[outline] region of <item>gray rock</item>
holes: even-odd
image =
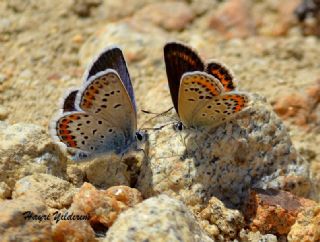
[[[297,152],[293,146],[283,123],[275,114],[267,103],[260,96],[252,95],[252,105],[246,110],[231,121],[211,130],[205,130],[185,129],[181,131],[175,130],[170,124],[160,130],[150,131],[149,138],[149,147],[148,154],[150,159],[142,165],[137,187],[146,198],[161,193],[166,193],[177,197],[196,210],[204,204],[214,195],[228,205],[239,206],[243,201],[250,187],[273,188],[289,190],[298,195],[308,196],[310,190],[309,169],[308,164]]]
[[[0,142],[0,180],[6,183],[12,189],[17,180],[23,177],[31,174],[48,173],[59,175],[63,169],[61,163],[57,163],[59,152],[55,147],[45,129],[39,126],[31,124],[21,123],[10,125],[4,122],[0,122],[0,138],[2,142]],[[52,155],[56,150],[56,156]],[[63,162],[62,155],[61,158]]]
[[[51,223],[49,213],[44,203],[41,198],[35,194],[31,193],[18,199],[11,200],[7,200],[0,203],[1,214],[0,217],[0,227],[1,241],[52,241],[51,228]],[[24,216],[25,211],[30,213],[26,213]]]
[[[37,174],[35,175],[27,176],[21,179],[16,182],[14,191],[13,192],[13,198],[17,198],[31,193],[39,193],[44,200],[47,206],[54,208],[62,208],[71,205],[73,196],[76,191],[75,187],[73,185],[66,181],[54,176],[46,174]]]
[[[206,242],[213,241],[199,229],[200,228],[195,219],[185,206],[183,203],[165,195],[159,195],[161,196],[151,198],[146,200],[132,208],[127,210],[121,214],[109,230],[104,241],[122,242],[123,241],[168,241],[172,242],[185,241],[195,242],[197,241]]]

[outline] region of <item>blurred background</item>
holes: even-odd
[[[134,86],[139,109],[145,109],[155,112],[161,112],[172,106],[167,84],[163,59],[163,46],[167,41],[178,40],[189,44],[205,59],[217,59],[227,64],[234,71],[240,90],[244,90],[265,96],[276,112],[286,123],[295,144],[303,155],[313,164],[314,175],[320,174],[320,152],[316,145],[320,143],[320,40],[320,0],[314,0],[182,0],[178,1],[136,0],[27,0],[0,0],[0,119],[12,123],[24,122],[36,124],[47,127],[53,114],[59,109],[59,101],[67,88],[81,85],[83,72],[94,56],[108,45],[117,44],[123,49]],[[139,114],[140,123],[145,117]]]

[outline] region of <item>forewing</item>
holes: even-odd
[[[238,113],[245,109],[248,105],[249,101],[249,97],[246,93],[234,92],[229,92],[213,98],[213,99],[203,105],[198,109],[197,114],[193,116],[192,123],[196,126],[207,126],[214,127],[231,119]]]
[[[179,116],[182,122],[188,127],[193,125],[194,115],[197,115],[199,108],[203,106],[210,101],[223,92],[223,87],[219,81],[215,78],[207,73],[197,71],[184,74],[181,82],[179,96]]]
[[[233,74],[232,73],[227,66],[223,64],[216,61],[210,61],[206,66],[206,72],[212,75],[220,81],[223,86],[225,91],[230,91],[234,90],[236,86],[234,80]]]
[[[89,80],[92,76],[94,76],[99,73],[108,69],[112,69],[116,71],[119,75],[129,95],[135,109],[136,111],[136,106],[134,94],[132,85],[129,73],[127,67],[125,59],[121,49],[119,47],[113,46],[113,47],[106,49],[96,58],[94,60],[87,70],[84,78],[85,82]]]
[[[101,118],[107,121],[113,126],[121,128],[126,132],[128,132],[128,136],[132,136],[135,132],[137,127],[136,120],[136,112],[129,96],[118,74],[113,70],[106,70],[98,73],[94,76],[92,76],[83,88],[79,92],[77,96],[76,103],[80,109],[92,115],[92,116]]]
[[[170,42],[165,45],[164,50],[164,57],[168,81],[172,100],[177,113],[179,113],[178,100],[179,90],[181,78],[183,74],[187,72],[198,71],[204,71],[204,64],[200,58],[195,51],[194,51],[189,47],[185,45],[178,43],[174,42]]]

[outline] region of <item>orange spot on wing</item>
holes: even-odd
[[[67,126],[70,122],[70,120],[68,119],[62,119],[61,123],[63,124],[61,125]]]
[[[62,135],[67,135],[71,133],[71,131],[65,129],[61,129],[60,131],[59,129],[59,134]]]
[[[75,148],[73,147],[77,147],[77,142],[73,140],[72,136],[69,134],[62,134],[60,137],[61,139],[67,146]]]
[[[77,147],[77,143],[74,141],[70,141],[68,142],[69,146],[74,148]]]
[[[199,84],[204,86],[209,89],[212,94],[216,96],[218,96],[220,93],[216,87],[211,83],[206,81],[207,80],[196,79],[191,81],[194,81]]]
[[[236,112],[241,111],[246,104],[246,100],[243,96],[233,95],[226,95],[224,98],[233,100],[237,102],[236,110],[235,110]]]
[[[81,118],[77,115],[71,115],[68,117],[72,120],[77,120]]]
[[[68,127],[68,125],[64,124],[60,123],[62,124],[59,124],[59,128],[62,130],[69,128]]]
[[[226,78],[226,75],[222,74],[219,70],[211,70],[211,74],[212,74],[217,78],[218,78],[224,87],[225,90],[228,91],[234,90],[232,89],[234,88],[230,88],[228,85],[230,81],[229,82]]]

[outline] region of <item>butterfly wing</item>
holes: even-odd
[[[210,75],[204,72],[194,71],[196,72],[189,72],[183,75],[180,86],[179,99],[178,106],[179,104],[179,115],[180,119],[184,125],[188,127],[193,126],[197,126],[198,124],[195,116],[199,114],[199,109],[207,103],[219,95],[223,92],[223,87],[217,79]]]
[[[185,72],[200,71],[204,71],[204,64],[198,55],[189,47],[179,43],[173,42],[168,42],[164,47],[164,57],[168,81],[172,100],[175,108],[179,115],[179,111],[178,98],[181,78]]]
[[[76,107],[95,117],[105,120],[113,127],[119,127],[129,139],[133,137],[137,128],[137,122],[136,111],[123,83],[115,70],[108,69],[108,70],[100,72],[93,76],[87,81],[82,89],[78,92],[76,100]]]
[[[108,69],[112,69],[116,71],[119,75],[125,87],[133,105],[136,111],[136,106],[134,94],[132,85],[130,77],[124,57],[122,51],[119,47],[113,46],[112,47],[105,49],[102,53],[97,56],[87,70],[84,76],[84,82],[86,82],[93,76],[99,73]]]
[[[207,126],[214,127],[219,125],[231,119],[238,113],[245,109],[248,106],[249,100],[248,94],[235,91],[231,92],[225,93],[219,96],[214,97],[213,99],[208,102],[204,103],[198,110],[196,115],[194,115],[192,123],[198,126]]]
[[[206,66],[205,71],[210,74],[212,75],[220,81],[224,88],[224,90],[228,92],[233,90],[237,87],[236,86],[234,82],[234,78],[232,73],[227,66],[217,61],[210,61]]]
[[[76,96],[78,92],[78,90],[72,90],[68,92],[67,92],[63,101],[62,107],[62,111],[65,112],[76,111],[75,102]]]
[[[75,154],[73,158],[75,160],[79,160],[83,158],[90,157],[92,153],[102,153],[108,151],[114,151],[120,153],[126,142],[126,138],[121,129],[117,126],[115,126],[102,118],[80,111],[75,111],[73,112],[67,112],[57,117],[51,128],[51,132],[55,141],[64,143]]]

